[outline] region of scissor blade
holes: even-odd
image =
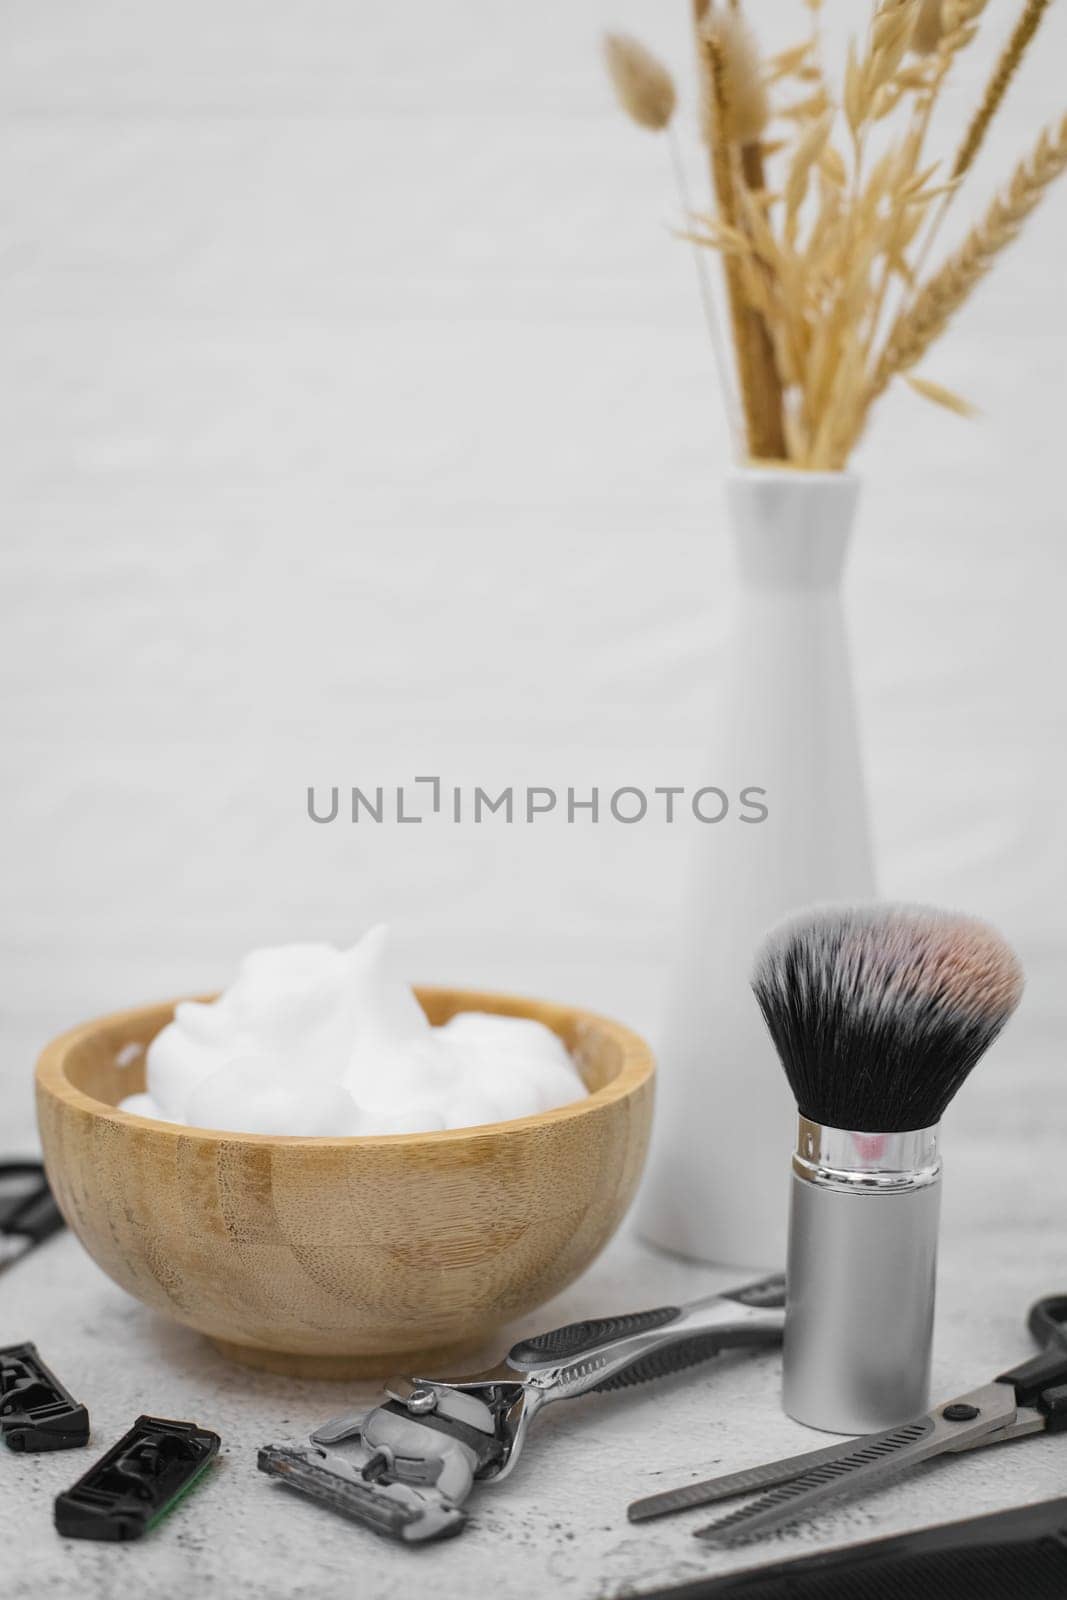
[[[792,1479],[802,1472],[839,1457],[842,1452],[842,1444],[837,1443],[821,1450],[811,1451],[682,1486],[634,1501],[628,1508],[628,1519],[633,1522],[641,1522],[733,1498],[759,1490],[767,1489]]]
[[[936,1410],[901,1426],[853,1440],[831,1456],[819,1451],[820,1461],[753,1501],[697,1532],[698,1537],[714,1544],[744,1541],[800,1519],[827,1500],[877,1484],[881,1480],[943,1452],[956,1450],[965,1441],[1001,1431],[1016,1417],[1015,1395],[1010,1385],[994,1383],[939,1406]]]

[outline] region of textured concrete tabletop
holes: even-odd
[[[654,1586],[748,1565],[764,1555],[814,1549],[1056,1495],[1067,1481],[1067,1439],[1042,1437],[935,1463],[853,1505],[841,1505],[787,1540],[730,1555],[704,1549],[691,1535],[707,1516],[698,1512],[640,1527],[628,1525],[624,1508],[637,1495],[827,1442],[785,1418],[778,1405],[778,1360],[774,1355],[732,1356],[650,1387],[558,1405],[539,1418],[519,1468],[507,1483],[477,1493],[466,1532],[453,1541],[416,1550],[393,1546],[269,1481],[256,1471],[256,1446],[269,1439],[299,1439],[331,1413],[373,1397],[373,1390],[255,1375],[222,1360],[198,1336],[150,1314],[103,1277],[71,1236],[60,1236],[0,1279],[0,1344],[30,1338],[93,1415],[89,1450],[25,1456],[0,1451],[0,1497],[6,1527],[20,1530],[0,1566],[3,1600],[68,1596],[104,1600],[125,1592],[165,1595],[225,1593],[234,1600],[324,1596],[334,1584],[367,1600],[400,1600],[417,1592],[428,1600],[492,1593],[496,1600],[520,1600],[553,1593],[585,1600],[614,1600]],[[1064,1169],[1023,1081],[997,1135],[978,1131],[975,1102],[961,1135],[949,1141],[934,1385],[936,1399],[981,1383],[1031,1352],[1024,1313],[1037,1295],[1066,1289]],[[119,1547],[63,1540],[51,1527],[52,1500],[143,1411],[196,1420],[222,1434],[222,1455],[205,1482],[143,1543]],[[527,1332],[579,1316],[690,1298],[743,1280],[745,1273],[706,1269],[656,1254],[622,1236],[578,1284],[520,1327]]]

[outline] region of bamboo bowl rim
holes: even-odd
[[[105,1029],[120,1029],[150,1012],[172,1010],[185,1000],[212,1001],[216,995],[189,995],[127,1008],[90,1019],[63,1032],[45,1045],[34,1072],[38,1088],[68,1106],[112,1124],[147,1129],[159,1137],[181,1138],[200,1137],[248,1146],[314,1149],[445,1145],[537,1128],[590,1115],[633,1094],[655,1075],[653,1050],[641,1036],[620,1022],[578,1006],[493,991],[466,990],[449,985],[412,985],[418,1000],[455,1002],[452,1012],[488,1010],[492,1013],[541,1021],[560,1037],[574,1060],[576,1055],[559,1029],[592,1029],[613,1041],[620,1051],[619,1069],[606,1083],[577,1100],[543,1112],[507,1120],[427,1132],[366,1135],[290,1135],[249,1133],[168,1122],[124,1111],[77,1088],[66,1073],[72,1053],[85,1041]]]

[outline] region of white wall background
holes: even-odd
[[[687,7],[634,0],[378,5],[361,0],[8,0],[0,26],[0,245],[3,411],[3,936],[0,1149],[32,1147],[32,1058],[48,1035],[92,1012],[221,982],[251,944],[311,936],[349,940],[377,918],[395,921],[411,974],[583,999],[655,1030],[665,953],[693,831],[660,827],[314,827],[305,816],[305,786],[387,782],[433,771],[465,784],[713,782],[711,712],[730,585],[716,485],[728,455],[686,251],[667,234],[674,216],[665,148],[621,120],[601,74],[597,35],[606,24],[638,31],[688,77]],[[860,460],[868,483],[849,594],[884,889],[961,904],[999,919],[1030,965],[1026,1068],[1010,1115],[1037,1120],[1062,1068],[1065,848],[1063,494],[1067,184],[1049,202],[926,369],[982,404],[982,419],[965,424],[905,394],[889,398]],[[1041,124],[1062,111],[1067,9],[1055,6],[958,211],[961,221]],[[1015,6],[991,0],[985,48],[958,71],[941,120],[964,118]],[[801,30],[801,6],[750,4],[779,44]],[[964,1118],[1004,1116],[1003,1076],[970,1091]]]

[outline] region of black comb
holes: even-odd
[[[932,1600],[1057,1600],[1067,1598],[1067,1498],[1058,1498],[1030,1506],[943,1525],[822,1554],[795,1559],[740,1573],[643,1593],[639,1600],[790,1600]]]

